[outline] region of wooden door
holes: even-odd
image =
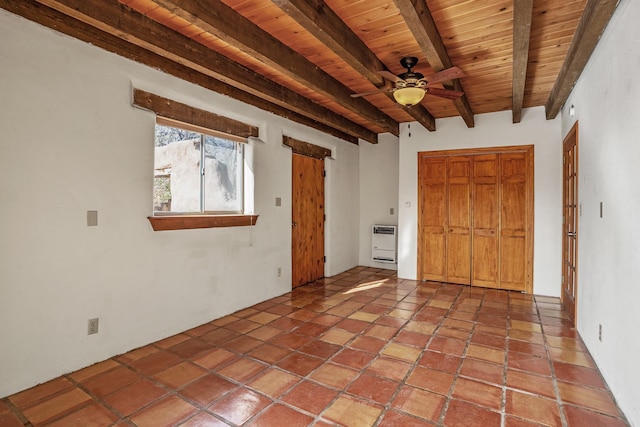
[[[292,163],[292,287],[296,287],[324,277],[324,164],[323,160],[297,154],[293,154]]]
[[[498,179],[498,153],[478,155],[473,157],[473,246],[472,269],[472,283],[476,286],[495,288],[500,288],[499,269],[500,262],[499,251],[499,202]]]
[[[576,301],[578,288],[577,276],[578,202],[578,125],[577,121],[564,140],[563,148],[564,152],[563,179],[563,231],[562,290],[561,301],[566,311],[575,325],[576,313]]]
[[[470,198],[471,190],[470,180],[471,176],[471,158],[467,156],[452,156],[446,158],[447,171],[446,200],[447,209],[446,214],[446,282],[470,285],[471,247],[471,202]]]
[[[500,230],[500,288],[521,291],[527,289],[527,281],[528,265],[530,261],[528,247],[528,214],[527,210],[529,194],[527,158],[526,153],[521,152],[517,153],[500,153],[500,218],[501,223]]]
[[[420,157],[418,174],[419,184],[419,204],[418,208],[419,216],[419,259],[418,272],[420,280],[446,281],[447,274],[446,267],[446,232],[446,182],[447,170],[445,157]]]

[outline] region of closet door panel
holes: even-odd
[[[527,181],[527,162],[526,153],[502,153],[500,157],[501,176],[500,181],[501,217],[500,247],[501,267],[500,271],[501,279],[501,288],[524,291],[526,287],[527,253],[527,228],[528,224],[527,213],[528,186]]]
[[[472,285],[495,288],[499,287],[499,208],[498,185],[498,154],[474,155],[473,162],[473,236]]]
[[[456,156],[447,158],[447,235],[446,244],[447,282],[462,284],[470,284],[471,242],[470,228],[471,220],[471,202],[470,198],[471,158],[467,156]]]
[[[418,274],[420,280],[446,281],[446,166],[446,159],[442,157],[436,158],[422,157],[419,161],[419,193],[421,197],[419,201],[419,228],[421,232],[419,236],[419,263]]]
[[[504,289],[525,291],[525,265],[524,261],[525,255],[525,240],[523,237],[509,236],[503,236],[501,243],[501,255],[506,261],[501,264],[501,284],[500,288]]]

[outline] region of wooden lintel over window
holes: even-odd
[[[256,224],[259,215],[179,215],[177,216],[159,216],[147,217],[155,231],[162,231],[188,229],[211,228],[225,227],[252,226]]]
[[[331,156],[331,150],[326,148],[315,145],[292,138],[287,136],[283,136],[283,145],[289,146],[292,149],[293,153],[305,156],[319,159],[323,159]]]
[[[257,127],[184,104],[135,88],[133,89],[133,105],[143,109],[151,110],[159,116],[169,120],[190,124],[203,130],[208,130],[216,133],[243,138],[254,137],[258,137],[259,133]]]

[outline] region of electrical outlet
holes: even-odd
[[[277,270],[277,277],[281,277],[281,267],[278,267]]]
[[[390,214],[393,215],[394,215],[394,208],[390,208]]]
[[[603,329],[602,324],[599,324],[599,328],[598,337],[599,341],[602,342],[602,331]]]
[[[95,318],[93,319],[89,319],[88,322],[88,335],[95,334],[97,334],[99,329],[99,318]]]

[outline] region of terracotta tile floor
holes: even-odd
[[[360,267],[300,288],[295,291],[0,400],[0,426],[252,426],[483,426],[629,426],[577,333],[569,325],[557,299],[454,285],[398,280],[393,271]]]

